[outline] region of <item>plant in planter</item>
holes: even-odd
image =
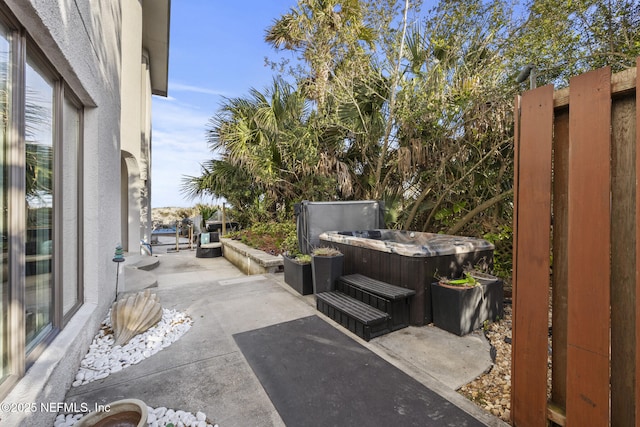
[[[313,293],[313,285],[311,259],[311,255],[299,254],[294,257],[284,253],[283,257],[284,277],[284,281],[295,290],[302,295],[307,295]]]
[[[294,229],[284,240],[281,246],[283,254],[284,281],[295,290],[302,295],[307,295],[313,293],[312,267],[311,264],[311,255],[301,254],[298,247],[297,234]]]
[[[439,285],[446,286],[466,288],[477,286],[479,284],[477,280],[469,273],[465,272],[463,277],[458,279],[440,278],[438,282]]]
[[[462,278],[454,279],[441,279],[437,282],[431,284],[431,292],[433,319],[434,325],[449,332],[462,336],[482,326],[485,321],[493,321],[503,316],[503,307],[504,293],[502,280],[492,275],[475,271],[467,271]]]
[[[197,204],[196,207],[198,210],[201,217],[201,221],[200,226],[202,231],[206,231],[206,222],[213,217],[214,214],[218,211],[217,207],[201,204]]]
[[[318,293],[332,291],[335,289],[335,283],[337,278],[341,276],[343,271],[344,255],[338,249],[330,247],[318,247],[312,250],[312,263],[313,285],[314,293]]]

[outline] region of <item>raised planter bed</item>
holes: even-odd
[[[236,240],[225,238],[219,238],[223,248],[223,256],[247,275],[274,273],[283,271],[283,260],[282,256],[275,256],[254,248],[252,248]]]

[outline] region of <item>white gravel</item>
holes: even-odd
[[[147,424],[150,427],[163,427],[170,423],[177,427],[218,427],[218,424],[211,424],[207,422],[206,414],[200,411],[195,414],[179,410],[169,409],[165,407],[154,408],[147,406],[148,413]],[[77,423],[85,414],[67,414],[69,415],[59,414],[55,420],[54,427],[70,427]]]
[[[163,308],[163,314],[161,320],[154,326],[145,332],[135,336],[123,346],[114,346],[114,338],[111,328],[110,311],[107,315],[102,327],[94,339],[87,354],[81,362],[78,372],[72,385],[75,387],[105,378],[112,373],[118,372],[132,365],[136,364],[169,346],[189,330],[193,322],[189,316],[181,312]]]
[[[105,378],[112,373],[118,372],[128,367],[136,364],[169,346],[189,330],[193,322],[191,318],[184,313],[163,308],[162,318],[156,325],[143,333],[136,335],[125,346],[114,346],[114,338],[111,326],[110,311],[107,315],[98,334],[95,336],[87,354],[81,362],[78,372],[72,385],[75,387]],[[180,410],[163,407],[154,408],[147,406],[148,414],[147,425],[151,427],[162,427],[171,423],[176,427],[218,427],[218,425],[209,423],[204,413],[199,411],[195,414]],[[78,413],[76,414],[59,414],[54,423],[54,427],[71,427],[86,414]]]

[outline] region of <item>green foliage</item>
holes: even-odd
[[[240,241],[249,246],[275,255],[282,253],[282,248],[283,244],[296,229],[295,223],[289,222],[268,222],[264,223],[257,223],[245,229],[231,233],[225,236]]]
[[[287,235],[284,239],[280,247],[283,253],[287,254],[292,257],[295,257],[301,254],[298,242],[297,231],[295,226],[291,228],[291,229]]]
[[[294,259],[295,261],[300,264],[307,264],[311,263],[312,259],[311,255],[305,254],[299,254],[294,257]]]
[[[497,232],[492,232],[484,234],[483,238],[484,238],[494,244],[495,248],[494,253],[493,274],[507,281],[511,281],[513,232],[512,226],[505,224],[500,227]]]
[[[463,278],[456,279],[440,278],[439,282],[448,285],[452,286],[465,287],[474,287],[478,285],[477,280],[469,273],[464,273]]]
[[[388,227],[486,237],[496,245],[494,273],[506,280],[510,275],[513,205],[513,98],[528,87],[528,83],[516,84],[515,77],[526,63],[538,68],[538,84],[567,85],[569,77],[608,64],[616,71],[633,66],[640,50],[640,6],[635,0],[573,0],[565,3],[552,0],[529,0],[516,10],[508,0],[445,0],[428,12],[419,11],[421,1],[409,2],[410,10],[404,10],[405,2],[364,0],[301,0],[285,14],[276,18],[266,32],[266,42],[292,53],[300,65],[289,69],[291,80],[277,76],[271,86],[261,91],[251,88],[246,96],[226,99],[210,122],[207,139],[216,159],[203,163],[201,177],[184,177],[183,190],[189,196],[211,195],[225,198],[234,209],[234,218],[244,224],[292,221],[294,203],[304,200],[382,199],[386,202]],[[290,235],[277,250],[297,251],[297,241]]]
[[[246,222],[277,220],[279,216],[292,216],[293,204],[303,193],[308,199],[313,199],[313,192],[321,181],[315,179],[313,165],[318,164],[317,132],[313,125],[309,101],[286,80],[275,78],[271,87],[261,92],[252,88],[248,97],[225,99],[219,111],[209,122],[208,138],[210,149],[220,155],[202,165],[202,175],[198,177],[183,177],[182,193],[189,197],[208,195],[225,198],[238,212],[241,221]]]
[[[365,47],[373,45],[376,36],[373,28],[365,24],[362,6],[367,3],[357,0],[300,0],[289,12],[274,20],[273,24],[266,31],[265,41],[278,49],[285,49],[297,55],[304,70],[290,70],[299,79],[306,95],[315,101],[319,112],[326,114],[327,98],[331,90],[331,78],[337,69],[357,60]]]
[[[201,226],[204,230],[206,223],[206,221],[212,218],[214,214],[218,211],[218,207],[207,205],[201,204],[197,204],[195,207],[199,213],[202,218],[201,222]]]
[[[340,250],[336,248],[332,247],[322,246],[321,247],[317,247],[312,250],[312,256],[317,256],[326,257],[337,256],[342,254]]]
[[[636,0],[615,0],[603,2],[592,0],[574,0],[567,2],[559,2],[551,0],[532,0],[528,2],[526,14],[519,22],[510,46],[515,64],[533,63],[538,70],[538,85],[552,83],[558,87],[568,86],[570,77],[607,65],[615,72],[635,66],[635,59],[640,53],[640,34],[637,30],[640,23],[640,6]]]

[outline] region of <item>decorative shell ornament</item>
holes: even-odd
[[[117,301],[112,305],[111,314],[111,322],[115,341],[114,346],[126,344],[131,338],[149,329],[161,320],[162,316],[162,308],[156,294],[152,294],[148,289]]]

